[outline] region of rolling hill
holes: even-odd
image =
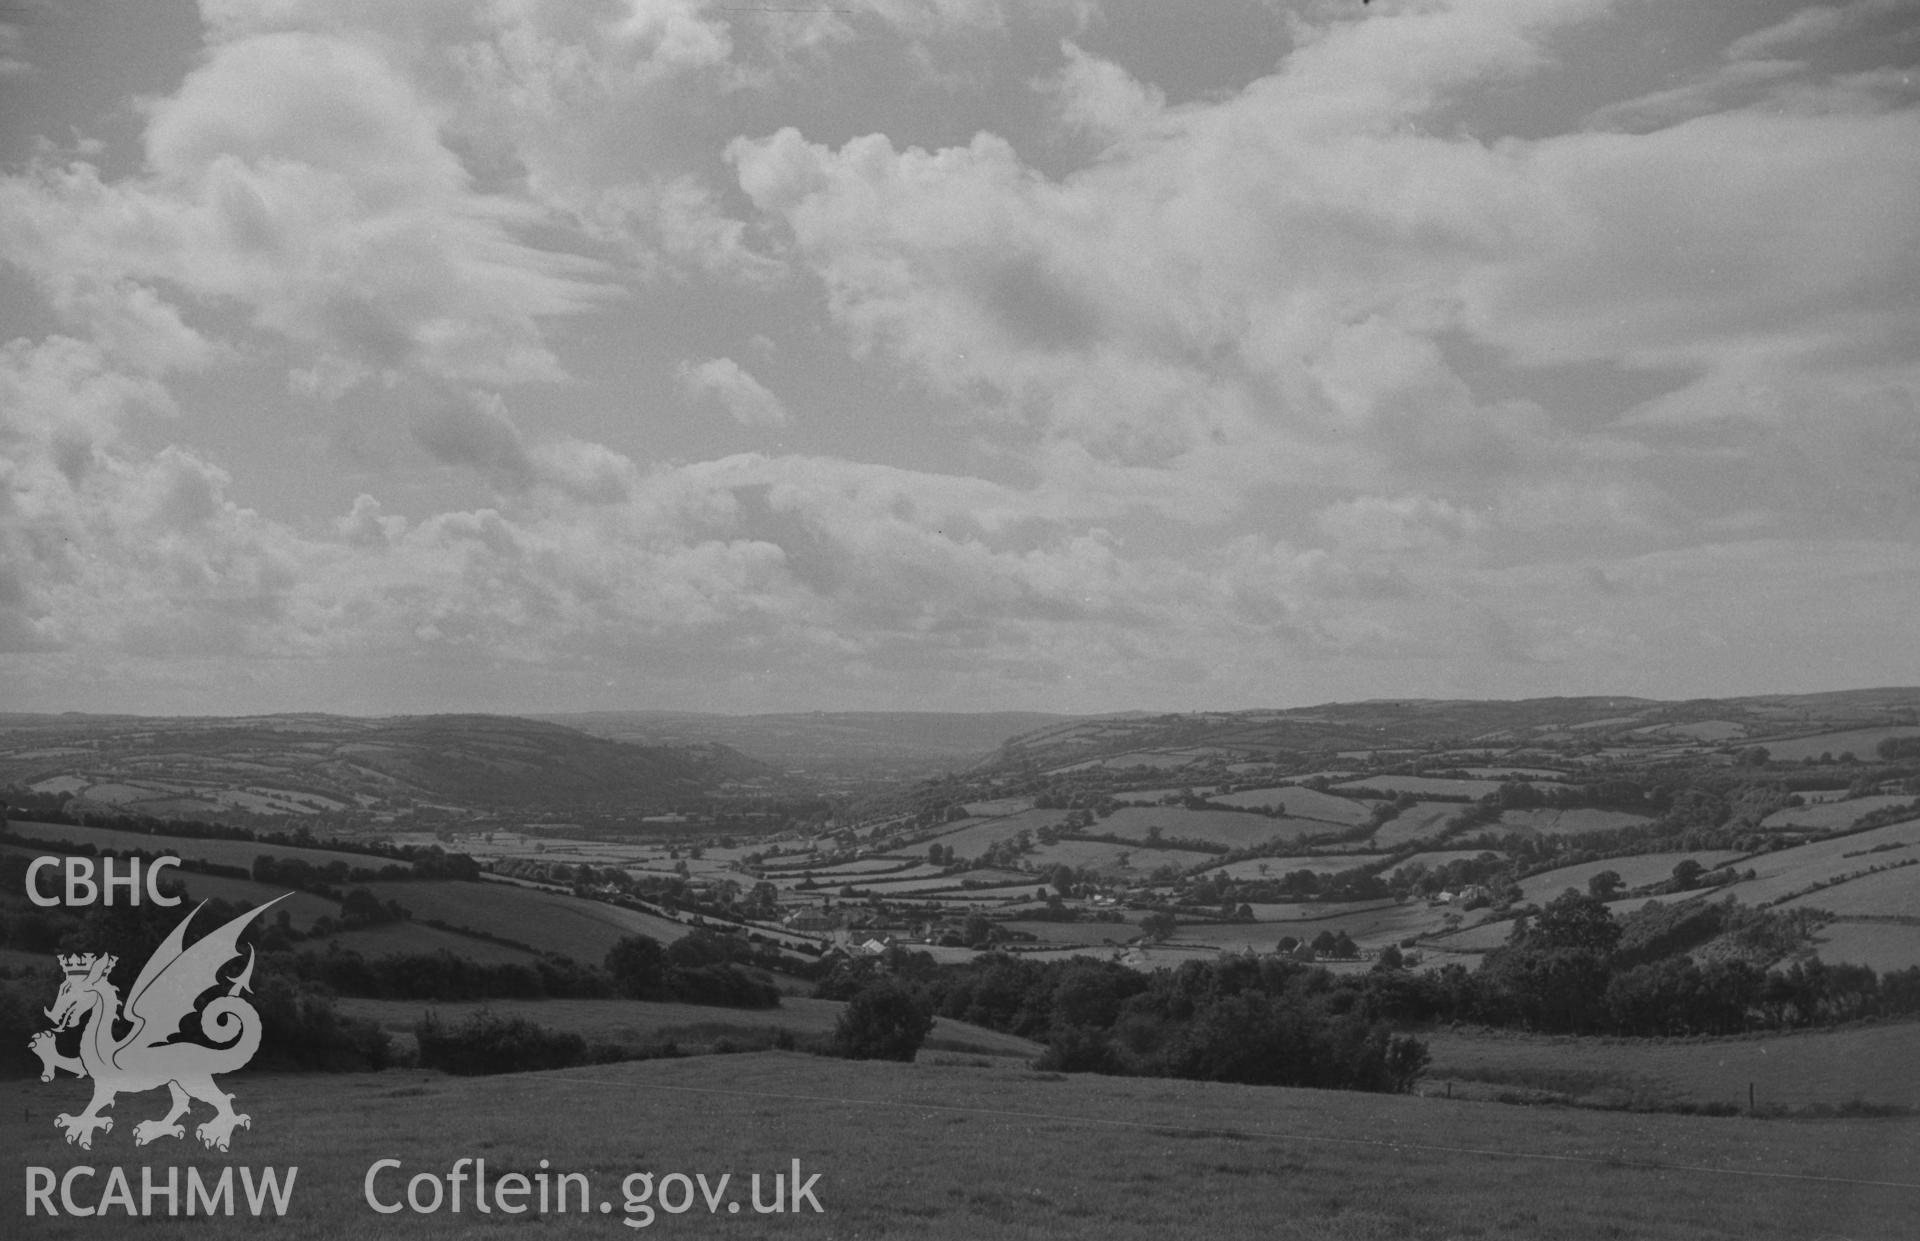
[[[655,746],[723,745],[750,754],[781,770],[814,778],[855,776],[873,778],[919,777],[948,768],[963,769],[980,761],[1013,735],[1066,721],[1069,717],[1032,712],[968,713],[922,712],[813,712],[735,716],[680,712],[593,712],[545,715],[534,717],[604,738]]]
[[[460,810],[494,810],[524,807],[662,809],[710,793],[719,784],[764,773],[764,766],[720,743],[644,746],[591,735],[546,721],[486,715],[449,715],[364,719],[322,715],[283,715],[237,718],[159,718],[72,715],[0,715],[0,783],[75,799],[71,809],[171,818],[227,820],[360,814],[421,806]]]

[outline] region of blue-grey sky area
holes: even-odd
[[[1393,696],[1722,695],[1920,682],[1920,3],[1602,0],[839,0],[817,9],[675,0],[25,1],[0,18],[0,709],[132,712],[1223,708]]]

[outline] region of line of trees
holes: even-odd
[[[1776,960],[1803,946],[1809,928],[1823,916],[1813,911],[1757,911],[1731,901],[1647,905],[1623,926],[1593,895],[1570,889],[1519,923],[1509,943],[1492,952],[1473,973],[1456,964],[1424,975],[1378,970],[1365,977],[1361,1002],[1367,1010],[1395,1022],[1468,1021],[1554,1033],[1671,1036],[1723,1034],[1824,1025],[1864,1018],[1920,1015],[1920,966],[1879,974],[1864,965],[1829,965],[1809,957],[1772,971],[1755,962]],[[1709,944],[1720,954],[1701,962],[1689,954]]]
[[[1394,1092],[1409,1090],[1429,1058],[1424,1043],[1363,1012],[1346,990],[1327,985],[1332,975],[1277,958],[1233,958],[1192,962],[1150,974],[1089,958],[1037,963],[991,953],[964,967],[939,968],[926,955],[894,951],[884,957],[844,961],[821,983],[816,995],[855,1000],[879,984],[913,993],[933,1013],[1046,1043],[1041,1069]]]

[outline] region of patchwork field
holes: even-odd
[[[535,953],[409,921],[383,924],[339,933],[319,941],[307,941],[295,946],[298,951],[314,950],[324,952],[331,945],[357,952],[370,959],[394,955],[430,955],[444,951],[483,964],[528,964],[537,958]]]
[[[1740,722],[1725,720],[1709,720],[1681,723],[1657,724],[1631,730],[1635,735],[1686,738],[1698,741],[1720,742],[1729,741],[1747,735],[1748,729]]]
[[[1185,767],[1197,759],[1208,756],[1212,751],[1180,750],[1146,750],[1134,751],[1091,762],[1082,766],[1098,766],[1113,770],[1124,770],[1136,768],[1145,768],[1163,771]]]
[[[1920,923],[1875,921],[1836,921],[1822,928],[1816,936],[1816,950],[1820,958],[1830,964],[1842,963],[1864,965],[1882,973],[1920,965]]]
[[[1801,761],[1816,759],[1825,752],[1837,757],[1847,752],[1863,760],[1871,759],[1879,743],[1886,738],[1920,736],[1920,726],[1888,726],[1883,727],[1831,733],[1782,741],[1767,740],[1763,744],[1775,760]]]
[[[778,867],[768,866],[767,871],[769,879],[775,882],[800,879],[807,873],[818,879],[845,877],[877,877],[891,872],[902,877],[927,873],[926,868],[915,861],[902,857],[871,857],[826,864],[786,865],[787,859],[775,859]]]
[[[1776,811],[1761,822],[1760,827],[1776,830],[1804,830],[1821,832],[1846,829],[1868,814],[1892,806],[1913,806],[1918,799],[1910,795],[1874,795],[1844,800],[1827,801]]]
[[[1371,808],[1367,803],[1297,785],[1238,791],[1219,795],[1209,799],[1223,805],[1255,807],[1267,805],[1284,806],[1288,817],[1308,818],[1349,826],[1365,823],[1371,814]]]
[[[189,783],[133,779],[94,781],[77,777],[58,777],[33,783],[30,787],[37,792],[70,792],[86,801],[116,808],[129,813],[194,818],[215,814],[222,808],[233,808],[253,813],[277,815],[302,815],[334,810],[356,804],[348,799],[262,786],[230,787],[205,787]],[[223,775],[237,782],[248,778],[249,773],[229,768],[225,773],[209,771],[209,779]],[[160,762],[189,758],[183,755],[157,756]]]
[[[998,818],[964,822],[954,830],[941,833],[937,838],[938,842],[952,849],[956,856],[963,859],[979,857],[995,844],[1012,839],[1023,829],[1033,834],[1045,825],[1064,825],[1068,815],[1067,811],[1030,809]]]
[[[1335,790],[1369,788],[1397,793],[1411,793],[1417,796],[1448,795],[1461,795],[1475,800],[1499,789],[1499,782],[1488,780],[1467,780],[1419,776],[1378,774],[1366,776],[1334,786]]]
[[[1670,879],[1675,865],[1690,858],[1709,870],[1744,857],[1740,852],[1708,852],[1647,854],[1582,863],[1537,874],[1520,881],[1524,900],[1540,903],[1550,900],[1570,887],[1586,893],[1591,877],[1606,871],[1618,873],[1627,889]]]
[[[271,1228],[284,1241],[353,1236],[373,1239],[491,1235],[510,1225],[497,1214],[375,1215],[363,1201],[368,1167],[385,1155],[404,1161],[382,1184],[397,1196],[416,1172],[443,1176],[458,1158],[484,1154],[493,1170],[552,1168],[582,1174],[610,1211],[539,1216],[541,1236],[607,1238],[623,1231],[622,1178],[633,1172],[670,1173],[732,1174],[714,1215],[696,1195],[689,1216],[651,1219],[673,1235],[709,1230],[730,1239],[925,1238],[929,1241],[1208,1238],[1212,1241],[1366,1241],[1385,1239],[1720,1241],[1908,1235],[1919,1201],[1920,1123],[1887,1120],[1769,1121],[1528,1109],[1475,1102],[1034,1073],[1016,1061],[923,1054],[920,1064],[856,1063],[773,1052],[624,1064],[503,1078],[453,1079],[416,1071],[354,1076],[250,1076],[234,1083],[254,1120],[225,1158],[178,1146],[159,1158],[211,1169],[233,1162],[301,1169],[286,1217]],[[105,1154],[66,1147],[46,1119],[85,1100],[85,1082],[0,1084],[0,1118],[9,1146],[62,1176],[69,1166],[139,1160],[122,1131],[104,1137]],[[770,1216],[726,1212],[725,1199],[744,1200],[748,1174],[787,1172],[795,1159],[810,1176],[822,1210]],[[20,1238],[91,1237],[108,1231],[99,1219],[26,1217],[17,1176],[0,1181],[0,1208]],[[261,1224],[241,1216],[145,1223],[141,1236],[219,1238],[259,1235]]]
[[[1367,913],[1388,906],[1390,902],[1374,901],[1357,902],[1294,902],[1252,903],[1250,906],[1259,922],[1288,922],[1320,919],[1334,916]]]
[[[1512,919],[1501,918],[1473,925],[1462,930],[1423,941],[1423,947],[1430,947],[1451,953],[1460,952],[1482,953],[1505,945],[1512,930]]]
[[[1648,822],[1647,817],[1623,811],[1589,808],[1559,809],[1536,808],[1503,811],[1500,822],[1500,830],[1525,830],[1544,835],[1572,835],[1613,829]]]
[[[1774,901],[1798,892],[1811,885],[1862,872],[1920,851],[1920,819],[1755,856],[1740,863],[1740,870],[1753,869],[1757,878],[1727,886],[1721,891],[1735,895],[1743,903],[1756,905]]]
[[[781,877],[781,881],[801,878],[809,874],[818,882],[837,881],[856,882],[862,884],[936,878],[943,874],[943,868],[924,861],[895,856],[874,859],[862,859],[881,863],[877,866],[863,866],[858,862],[838,864],[814,868]]]
[[[1507,856],[1496,851],[1470,850],[1444,850],[1415,853],[1404,859],[1398,866],[1404,867],[1417,865],[1432,869],[1460,860],[1480,859],[1490,855],[1498,858]]]
[[[1249,859],[1209,868],[1200,874],[1206,877],[1222,871],[1235,880],[1276,879],[1295,871],[1306,870],[1318,874],[1331,874],[1380,862],[1386,859],[1388,854],[1356,853],[1348,854],[1282,857]]]
[[[883,896],[901,896],[961,889],[962,879],[957,876],[942,876],[936,874],[904,879],[881,878],[869,879],[849,876],[847,883],[858,891]]]
[[[1155,827],[1165,836],[1208,841],[1236,849],[1260,845],[1277,840],[1293,840],[1329,832],[1329,824],[1301,818],[1269,818],[1260,814],[1190,810],[1183,807],[1124,807],[1095,823],[1092,832],[1143,841]]]
[[[1124,944],[1140,934],[1136,914],[1134,922],[1115,923],[1086,921],[1069,923],[1042,921],[1010,920],[1002,924],[1006,929],[1033,935],[1037,943],[1059,945],[1087,945]]]
[[[971,817],[981,818],[1002,816],[1032,808],[1032,798],[1001,798],[967,802],[966,810]]]
[[[1210,861],[1215,855],[1203,852],[1098,841],[1061,840],[1051,846],[1036,844],[1021,860],[1043,870],[1062,863],[1120,876],[1143,876],[1166,864],[1184,870]],[[1068,812],[1060,810],[1029,810],[1002,818],[968,823],[937,837],[938,842],[951,848],[959,859],[979,858],[995,845],[1013,839],[1024,829],[1034,841],[1042,825],[1064,826]],[[1263,840],[1284,832],[1285,824],[1260,817],[1192,811],[1181,808],[1122,809],[1088,829],[1099,834],[1119,834],[1115,823],[1134,828],[1144,842],[1146,825],[1159,822],[1168,838],[1188,834],[1172,825],[1193,819],[1250,820],[1270,828]],[[1130,856],[1130,867],[1120,867],[1119,860],[1122,854]],[[1231,835],[1235,825],[1224,823],[1216,825]]]
[[[1172,866],[1182,871],[1211,862],[1216,854],[1091,841],[1062,841],[1050,846],[1039,847],[1025,857],[1041,870],[1063,863],[1076,869],[1085,868],[1119,879],[1141,880],[1163,866]]]
[[[691,932],[689,926],[642,912],[504,883],[387,883],[368,885],[382,901],[392,899],[413,912],[416,920],[438,920],[452,927],[493,935],[546,952],[557,952],[586,964],[598,964],[619,937],[641,933],[666,944]]]
[[[1438,833],[1448,819],[1466,809],[1458,803],[1424,802],[1403,811],[1379,827],[1368,839],[1369,843],[1378,848],[1390,849],[1425,839]]]
[[[1243,936],[1237,933],[1228,941],[1237,945],[1247,943],[1270,949],[1280,935],[1291,935],[1299,939],[1312,939],[1322,930],[1347,932],[1361,948],[1377,949],[1405,938],[1441,930],[1449,914],[1458,913],[1448,906],[1433,906],[1417,901],[1400,904],[1354,907],[1322,913],[1310,912],[1301,918],[1257,923],[1257,933]],[[1463,915],[1469,922],[1484,911],[1473,911]],[[1315,906],[1301,906],[1312,912]]]
[[[1893,917],[1920,917],[1920,860],[1851,879],[1781,903],[1781,908],[1812,907],[1826,910],[1840,916]],[[1889,860],[1884,855],[1872,861],[1880,865],[1889,865]],[[1901,861],[1900,854],[1893,854],[1891,861]]]
[[[962,899],[986,902],[1024,899],[1030,897],[1037,887],[1045,886],[1040,876],[1027,876],[1024,881],[1014,881],[990,887],[966,889],[950,893],[939,894],[940,899]],[[972,879],[982,872],[970,872],[967,878]],[[999,872],[986,872],[991,876]]]

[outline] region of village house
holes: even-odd
[[[783,924],[788,930],[804,933],[820,933],[832,931],[841,927],[843,923],[842,915],[836,911],[822,908],[810,908],[797,911],[786,918]]]

